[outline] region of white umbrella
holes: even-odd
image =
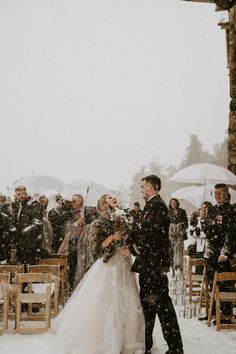
[[[34,194],[38,193],[39,194],[44,193],[48,191],[54,190],[58,190],[63,187],[66,186],[66,183],[59,179],[51,176],[43,175],[33,175],[33,176],[22,178],[19,179],[14,182],[12,187],[9,191],[10,195],[13,195],[15,192],[15,188],[22,185],[26,187],[28,193],[33,195]]]
[[[105,194],[109,194],[109,190],[105,187],[99,184],[93,182],[87,181],[79,181],[79,180],[71,183],[60,191],[60,193],[64,199],[71,200],[74,193],[75,194],[81,194],[84,198],[85,202],[84,203],[85,206],[97,206],[97,202],[100,197]]]
[[[205,163],[199,164],[194,164],[182,169],[170,178],[170,181],[189,183],[210,184],[219,183],[232,184],[236,184],[236,177],[233,173],[221,166]]]
[[[183,199],[188,201],[197,208],[200,208],[202,202],[207,201],[211,202],[213,205],[216,203],[214,195],[214,185],[208,185],[204,186],[190,186],[182,188],[177,190],[171,194],[171,197],[179,199]],[[236,201],[236,191],[232,189],[228,189],[231,195],[231,203],[235,203]]]
[[[171,197],[178,199],[182,199],[186,200],[196,207],[197,208],[199,208],[204,198],[204,191],[202,194],[202,186],[186,186],[188,187],[184,187],[177,190],[171,194]]]

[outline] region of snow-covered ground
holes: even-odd
[[[185,354],[236,354],[236,330],[224,330],[217,332],[215,326],[207,327],[206,323],[202,323],[197,320],[197,317],[191,319],[187,319],[180,317],[178,317],[184,344]],[[10,323],[10,328],[9,333],[0,336],[0,354],[51,354],[48,349],[50,340],[52,334],[32,335],[15,335],[13,329],[13,323]],[[157,319],[155,329],[155,349],[152,354],[164,354],[167,349],[167,347],[160,329],[159,321]],[[178,315],[180,308],[176,306],[176,311]]]
[[[198,317],[205,316],[205,311],[203,308],[201,314],[198,313],[194,318],[186,318],[182,317],[184,307],[182,306],[175,305],[176,312],[181,331],[184,347],[185,354],[236,354],[236,330],[222,330],[218,333],[215,326],[208,327],[206,323],[198,320]],[[39,335],[24,335],[14,334],[14,322],[9,320],[9,325],[8,334],[0,335],[0,354],[51,354],[49,348],[50,339],[52,338],[53,334],[48,333]],[[158,318],[157,317],[154,332],[154,347],[153,354],[164,354],[167,350],[167,345],[163,337]],[[170,296],[173,284],[176,290],[178,287],[178,283],[171,278],[171,272],[168,273],[170,294]],[[199,307],[196,305],[196,311],[199,311]],[[32,326],[38,326],[35,321]],[[136,279],[138,283],[138,278],[136,274]],[[172,302],[176,303],[176,299]],[[28,321],[27,326],[30,325]]]

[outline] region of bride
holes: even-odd
[[[112,196],[105,195],[99,199],[97,208],[100,215],[92,224],[90,234],[92,247],[97,260],[90,269],[75,290],[65,307],[58,316],[52,323],[52,332],[56,333],[54,334],[50,348],[50,354],[140,354],[145,351],[144,326],[144,321],[143,314],[133,273],[130,271],[131,263],[131,258],[128,250],[121,247],[123,236],[124,238],[124,228],[121,226],[115,213],[115,204]]]

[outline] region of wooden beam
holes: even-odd
[[[236,0],[181,0],[184,1],[192,2],[203,3],[212,3],[216,4],[216,11],[223,11],[228,10],[233,6],[236,4]]]
[[[184,1],[194,2],[207,3],[215,3],[215,0],[181,0]]]

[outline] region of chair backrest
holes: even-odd
[[[60,265],[52,265],[44,264],[41,264],[37,265],[27,265],[27,269],[28,273],[51,273],[53,275],[60,276]]]
[[[50,254],[50,258],[56,258],[67,259],[68,258],[68,254]]]
[[[11,273],[9,274],[13,275],[17,272],[18,273],[24,273],[24,265],[0,265],[0,272],[3,273]]]
[[[10,276],[10,282],[14,284],[15,282],[15,275],[18,273],[24,273],[24,265],[0,265],[0,272],[3,273],[8,273]]]
[[[214,278],[214,282],[218,282],[221,281],[219,282],[230,281],[236,281],[236,272],[223,272],[221,273],[215,272]]]
[[[204,266],[205,264],[205,260],[200,258],[190,258],[189,261],[189,265],[191,270],[191,267],[196,266]]]
[[[54,258],[50,258],[42,259],[40,260],[40,264],[55,265],[66,266],[67,264],[67,258],[53,257]]]
[[[47,273],[18,273],[16,276],[16,282],[17,284],[30,283],[51,283],[51,274]]]
[[[52,258],[42,259],[40,262],[40,264],[53,265],[59,265],[60,267],[60,304],[63,305],[64,305],[65,292],[65,288],[67,271],[67,257],[62,257],[64,258],[58,257],[54,257]]]
[[[40,264],[43,265],[59,265],[60,267],[60,273],[61,277],[62,275],[64,276],[66,272],[67,268],[67,258],[63,258],[55,257],[53,258],[48,258],[40,260]]]

